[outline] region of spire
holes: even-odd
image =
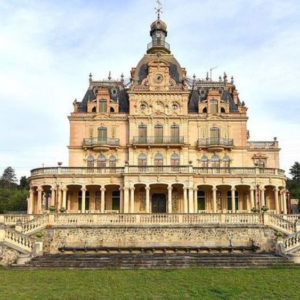
[[[157,7],[156,5],[155,10],[155,11],[157,15],[157,20],[160,20],[160,17],[163,12],[161,0],[156,0]]]

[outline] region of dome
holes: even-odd
[[[166,23],[159,19],[158,19],[151,24],[151,28],[150,35],[152,35],[152,33],[156,30],[161,30],[165,32],[166,34],[167,32],[167,27]]]

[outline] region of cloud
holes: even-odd
[[[69,132],[67,116],[71,111],[74,98],[81,99],[88,85],[88,75],[91,71],[95,78],[105,78],[110,70],[114,77],[119,77],[122,72],[128,77],[131,68],[136,65],[145,52],[149,38],[149,25],[154,19],[154,1],[120,0],[109,1],[83,0],[61,1],[11,0],[0,2],[0,83],[1,127],[6,129],[2,132],[0,148],[0,169],[10,165],[16,167],[18,175],[29,175],[29,170],[42,164],[54,165],[59,161],[68,162],[67,147]],[[251,139],[264,139],[269,140],[277,136],[282,147],[281,160],[283,168],[288,169],[293,162],[299,159],[300,130],[297,113],[299,109],[299,96],[297,82],[300,70],[300,41],[299,37],[300,21],[300,3],[296,0],[255,0],[251,1],[239,0],[218,1],[214,0],[190,0],[187,5],[178,0],[165,0],[163,19],[167,22],[169,29],[168,41],[174,54],[182,65],[186,67],[190,77],[194,73],[203,78],[210,67],[219,66],[214,72],[215,78],[224,71],[234,75],[241,97],[249,108]]]

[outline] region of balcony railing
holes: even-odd
[[[205,147],[216,146],[229,147],[233,147],[233,139],[221,138],[203,138],[198,140],[198,147]]]
[[[147,48],[148,50],[154,47],[163,47],[169,50],[170,50],[170,44],[164,41],[161,41],[155,40],[153,41],[149,43],[148,42]]]
[[[135,136],[137,137],[133,137],[133,139],[132,143],[136,145],[158,145],[156,144],[165,145],[172,145],[170,144],[176,145],[180,145],[184,144],[184,137],[182,136],[150,136],[145,137],[141,136]]]
[[[117,138],[108,138],[104,139],[94,138],[85,138],[83,141],[83,146],[87,147],[102,146],[112,146],[116,147],[119,146],[120,142],[121,141]]]
[[[137,173],[139,174],[144,173],[148,174],[167,173],[165,174],[171,173],[180,174],[180,173],[200,175],[207,175],[211,174],[222,175],[244,175],[255,176],[259,175],[272,176],[284,176],[285,172],[279,169],[263,168],[240,168],[236,167],[226,168],[211,168],[187,166],[183,165],[173,166],[165,166],[136,166],[114,167],[104,167],[100,168],[96,167],[63,167],[45,168],[41,168],[35,169],[31,171],[31,176],[41,176],[45,175],[51,176],[82,175],[86,175],[95,174],[93,175],[110,174]]]
[[[247,144],[248,147],[252,149],[274,149],[278,148],[278,142],[274,141],[249,141]]]

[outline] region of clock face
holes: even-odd
[[[163,75],[159,74],[156,74],[155,76],[155,80],[157,83],[161,83],[163,80]]]

